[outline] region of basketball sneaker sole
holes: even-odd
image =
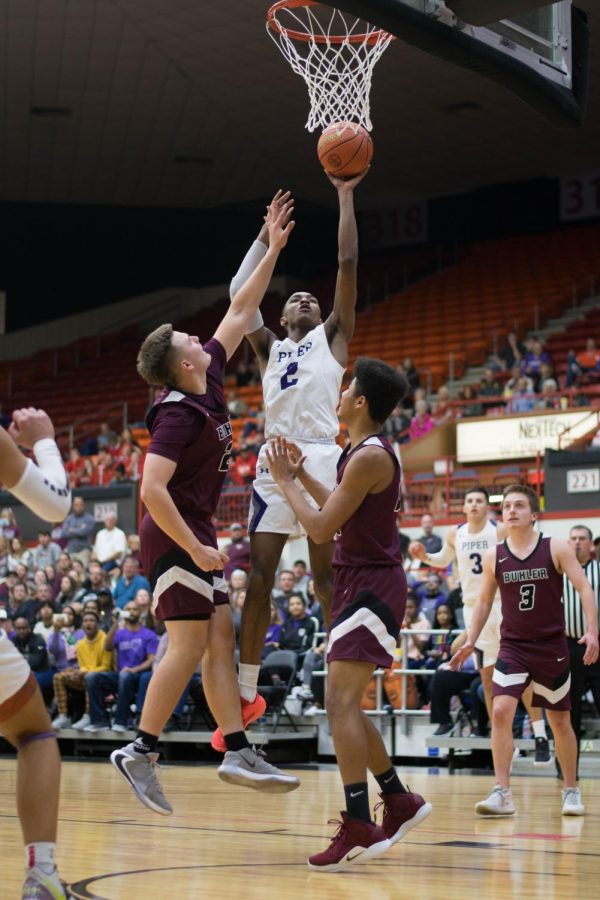
[[[299,780],[290,776],[287,780],[273,776],[255,774],[249,771],[239,769],[239,768],[222,764],[218,770],[218,775],[221,780],[234,785],[250,788],[265,793],[278,794],[291,792],[300,786]]]
[[[410,830],[418,825],[428,817],[432,811],[432,805],[429,803],[425,803],[416,813],[413,817],[405,822],[398,830],[395,834],[388,839],[392,845],[396,843],[404,837]]]
[[[335,872],[347,869],[355,864],[364,863],[385,853],[392,845],[391,840],[387,839],[374,844],[367,848],[362,848],[358,846],[353,848],[340,860],[336,863],[327,865],[314,865],[308,859],[307,864],[310,869],[314,871],[327,872]]]
[[[110,756],[110,760],[116,770],[126,782],[133,791],[142,804],[151,810],[161,815],[166,816],[172,815],[172,811],[167,810],[155,803],[142,793],[138,789],[133,778],[127,772],[126,766],[123,759],[132,759],[120,750],[114,750]]]

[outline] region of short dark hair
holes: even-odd
[[[507,495],[513,493],[517,493],[527,497],[532,511],[534,513],[539,513],[540,509],[539,498],[537,493],[533,488],[528,485],[518,484],[513,484],[506,487],[503,492],[503,502]]]
[[[593,534],[591,530],[585,525],[580,524],[571,527],[570,532],[574,530],[584,530],[587,534],[590,541],[594,540],[593,539]]]
[[[178,353],[172,345],[173,328],[171,324],[163,324],[148,335],[143,342],[137,356],[137,371],[148,384],[162,386],[176,381],[176,376],[174,364]]]
[[[409,390],[409,384],[406,376],[400,373],[383,361],[359,356],[354,368],[354,376],[356,380],[355,395],[364,396],[367,402],[370,417],[374,422],[381,424],[386,420],[396,405],[405,397]]]
[[[93,616],[98,624],[100,620],[98,613],[92,609],[87,608],[83,610],[82,617],[81,616],[82,620],[87,616]]]
[[[296,559],[293,564],[294,566],[298,565],[302,565],[306,570],[307,566],[306,561],[302,559]]]
[[[467,496],[472,493],[479,493],[483,494],[486,498],[486,499],[489,504],[489,493],[487,489],[482,486],[478,485],[467,489],[464,493],[464,499],[466,500]]]

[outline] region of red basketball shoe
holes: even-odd
[[[432,810],[431,804],[426,802],[419,794],[409,793],[379,794],[382,801],[375,806],[375,811],[383,805],[383,814],[382,829],[391,844],[395,844],[409,831],[425,819]]]
[[[351,819],[345,811],[341,811],[342,821],[336,820],[329,820],[339,826],[330,843],[329,847],[324,851],[309,857],[308,866],[313,869],[321,871],[334,872],[344,869],[356,863],[362,863],[384,853],[391,845],[382,829],[375,824],[357,819]]]
[[[242,721],[244,730],[250,724],[262,716],[266,708],[266,701],[261,695],[257,693],[253,701],[249,701],[241,696]],[[218,752],[225,753],[227,749],[224,737],[221,728],[217,728],[213,734],[211,740],[211,747]]]

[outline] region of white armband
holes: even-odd
[[[268,247],[259,240],[255,240],[245,256],[236,274],[233,278],[230,284],[230,298],[232,301],[236,294],[252,274],[267,253]],[[259,329],[264,324],[262,314],[258,308],[246,329],[246,334],[250,334]]]
[[[28,460],[23,474],[15,486],[9,489],[14,496],[25,504],[38,516],[49,522],[58,522],[63,520],[68,513],[71,505],[71,491],[58,447],[53,439],[47,438],[36,442],[33,449],[38,465]]]

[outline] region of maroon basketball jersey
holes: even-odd
[[[163,456],[177,463],[175,472],[168,485],[168,490],[179,512],[198,537],[206,539],[214,533],[212,520],[228,468],[232,431],[228,409],[223,390],[223,371],[226,361],[225,349],[214,337],[203,346],[212,358],[207,373],[207,389],[204,395],[195,395],[166,387],[148,413],[147,425],[151,435],[151,441],[148,452]]]
[[[563,577],[555,568],[550,551],[550,538],[541,535],[533,551],[523,560],[511,553],[506,540],[496,546],[496,558],[495,575],[500,589],[502,608],[501,637],[505,639],[528,641],[545,640],[564,633],[565,624],[562,601]]]
[[[396,510],[398,503],[401,470],[398,460],[390,444],[382,435],[373,435],[352,449],[346,448],[341,454],[337,467],[337,485],[341,482],[347,462],[365,447],[379,446],[389,453],[395,463],[395,475],[388,487],[378,493],[367,495],[357,510],[342,526],[338,534],[332,563],[334,568],[372,566],[397,566],[402,564],[402,556],[396,522]]]

